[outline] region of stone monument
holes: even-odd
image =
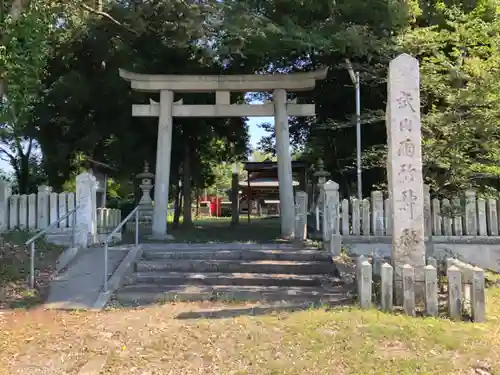
[[[421,133],[420,110],[419,75],[419,65],[417,60],[407,54],[403,54],[392,60],[389,66],[388,85],[388,95],[386,115],[386,123],[388,143],[387,166],[389,198],[391,203],[392,231],[392,260],[394,268],[395,295],[398,302],[402,294],[402,267],[407,263],[415,269],[415,276],[417,284],[423,282],[425,262],[424,219],[424,193],[422,169]],[[417,293],[421,288],[417,287],[416,291]]]

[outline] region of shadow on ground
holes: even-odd
[[[267,243],[275,242],[279,240],[280,232],[280,223],[279,219],[253,219],[249,222],[241,219],[239,225],[231,225],[230,218],[222,218],[217,220],[197,220],[193,222],[193,226],[188,226],[182,225],[177,228],[172,228],[170,233],[174,236],[176,242],[228,242],[239,241],[244,242]]]
[[[30,252],[24,244],[34,233],[18,230],[4,233],[0,237],[0,309],[13,309],[22,308],[29,309],[38,306],[44,302],[48,292],[48,287],[53,275],[55,268],[56,261],[64,248],[61,246],[49,244],[42,238],[35,242],[35,288],[31,289],[28,285],[30,270]]]
[[[240,218],[239,225],[231,225],[231,218],[211,218],[193,220],[193,225],[186,225],[182,223],[176,228],[169,223],[168,228],[168,233],[174,237],[174,242],[197,243],[214,243],[237,242],[268,243],[283,242],[280,238],[280,222],[279,218],[252,218],[249,223],[246,218]],[[134,232],[125,232],[121,243],[129,243],[134,240]],[[147,238],[148,234],[140,233],[140,241],[143,242],[156,242]]]
[[[329,310],[333,308],[351,306],[344,303],[342,304],[307,304],[293,305],[271,306],[263,306],[243,307],[227,308],[216,310],[190,311],[178,314],[175,318],[179,320],[208,319],[221,319],[238,317],[243,316],[257,316],[270,315],[284,312],[288,313],[307,310]]]

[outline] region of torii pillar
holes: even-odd
[[[169,195],[169,184],[171,157],[172,131],[173,125],[172,109],[174,92],[168,90],[160,90],[160,108],[158,128],[157,147],[155,184],[154,195],[154,204],[152,228],[153,237],[170,239],[171,237],[167,232],[168,203]]]
[[[327,72],[326,68],[313,72],[285,74],[261,75],[157,75],[139,74],[120,70],[120,76],[131,83],[131,88],[139,91],[160,93],[160,103],[151,101],[149,105],[134,104],[132,110],[133,116],[159,117],[154,201],[152,233],[154,238],[165,239],[171,238],[167,232],[167,215],[170,171],[173,117],[268,117],[275,116],[276,144],[277,151],[281,218],[281,233],[283,237],[294,237],[295,211],[292,176],[290,144],[288,117],[315,116],[315,104],[299,104],[287,101],[286,91],[305,91],[314,89],[316,80],[325,79]],[[263,92],[261,91],[273,92],[273,103],[252,105],[246,104],[230,104],[230,92]],[[182,100],[173,103],[174,92],[216,92],[216,105],[183,105]]]
[[[280,204],[281,228],[281,233],[283,237],[293,238],[295,229],[295,210],[293,186],[292,166],[292,162],[290,146],[290,139],[287,108],[286,91],[282,89],[276,89],[273,94],[275,122],[276,149],[277,153],[278,173]]]

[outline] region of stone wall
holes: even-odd
[[[475,191],[469,190],[458,196],[445,199],[431,199],[428,187],[424,186],[424,221],[426,256],[441,259],[451,256],[458,257],[471,264],[500,272],[500,200],[478,198]],[[360,200],[354,198],[340,200],[336,191],[338,184],[327,182],[323,191],[328,202],[322,210],[321,231],[311,235],[310,238],[322,240],[333,254],[338,254],[343,248],[352,254],[369,256],[375,254],[389,258],[392,253],[392,230],[390,202],[386,194],[381,191],[372,191],[370,197]]]
[[[441,260],[451,257],[456,257],[466,262],[485,269],[489,269],[500,272],[500,236],[491,237],[469,236],[432,236],[426,238],[425,242],[426,246],[426,256],[435,258]],[[332,252],[339,253],[343,247],[349,254],[367,256],[376,255],[380,257],[391,257],[392,251],[392,238],[389,236],[342,236],[341,241],[340,248],[332,248]]]
[[[424,196],[425,200],[424,207],[425,231],[427,236],[460,236],[464,235],[473,236],[498,236],[500,232],[500,200],[492,199],[478,199],[474,190],[467,190],[463,195],[446,199],[430,199],[429,189],[424,185]],[[372,191],[371,196],[362,200],[354,198],[341,200],[336,203],[338,210],[332,209],[327,225],[337,224],[332,230],[338,229],[337,233],[344,235],[360,235],[364,236],[377,235],[392,235],[392,229],[389,198],[381,191]]]
[[[109,233],[115,229],[120,223],[122,219],[121,216],[121,210],[117,209],[103,208],[97,208],[97,233]]]
[[[453,258],[447,258],[445,262],[440,263],[433,258],[428,258],[424,271],[423,285],[419,285],[419,281],[416,277],[414,268],[408,264],[404,264],[402,272],[403,276],[402,283],[403,290],[401,304],[404,314],[416,317],[419,302],[423,302],[420,307],[425,315],[432,316],[439,316],[439,300],[445,293],[447,304],[446,309],[450,318],[457,320],[462,320],[464,314],[475,322],[483,322],[485,318],[485,275],[484,270]],[[396,291],[393,266],[388,263],[380,264],[380,258],[367,258],[361,256],[356,259],[355,275],[358,300],[362,308],[371,308],[373,304],[380,306],[383,311],[392,312],[394,308],[393,304]],[[423,290],[422,301],[417,300],[418,289]]]
[[[51,187],[45,186],[39,186],[37,194],[23,195],[6,195],[1,203],[6,206],[6,215],[0,218],[3,223],[2,227],[7,230],[21,229],[22,230],[38,230],[46,228],[51,223],[62,217],[75,208],[75,193],[71,192],[63,192],[59,193],[53,192]],[[73,224],[71,216],[60,222],[57,228],[62,230],[71,228]],[[6,183],[0,182],[1,185]]]
[[[65,192],[55,193],[50,186],[39,186],[37,194],[23,195],[11,195],[9,183],[0,180],[0,231],[14,230],[18,229],[23,230],[35,231],[44,229],[75,208],[76,203],[76,196],[74,192]],[[121,220],[121,211],[117,209],[91,207],[90,211],[89,220],[96,222],[86,226],[90,228],[96,227],[97,233],[108,233],[118,225]],[[52,229],[51,232],[60,232],[71,231],[73,224],[73,219],[71,214]],[[85,186],[91,196],[93,191],[92,187],[93,179],[87,179],[90,184]],[[95,199],[89,199],[92,207],[97,203]],[[93,217],[93,211],[97,213],[94,221]],[[81,174],[88,178],[87,174]],[[92,232],[93,228],[88,230]]]

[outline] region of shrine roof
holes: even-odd
[[[245,162],[243,169],[249,172],[261,172],[274,169],[277,170],[277,162],[269,161],[265,161],[261,162]],[[308,163],[301,161],[292,161],[292,171],[295,170],[304,169],[308,167]]]
[[[279,182],[277,179],[265,178],[259,178],[261,179],[250,180],[250,187],[253,188],[272,188],[279,187]],[[245,180],[239,182],[239,186],[242,188],[247,188],[248,186],[248,182],[249,181]],[[298,186],[299,182],[294,180],[292,183],[293,186]]]
[[[86,164],[91,165],[94,167],[96,167],[97,170],[110,170],[117,171],[117,169],[113,167],[108,164],[101,162],[95,160],[88,157],[86,157],[84,161],[84,163],[88,163]]]

